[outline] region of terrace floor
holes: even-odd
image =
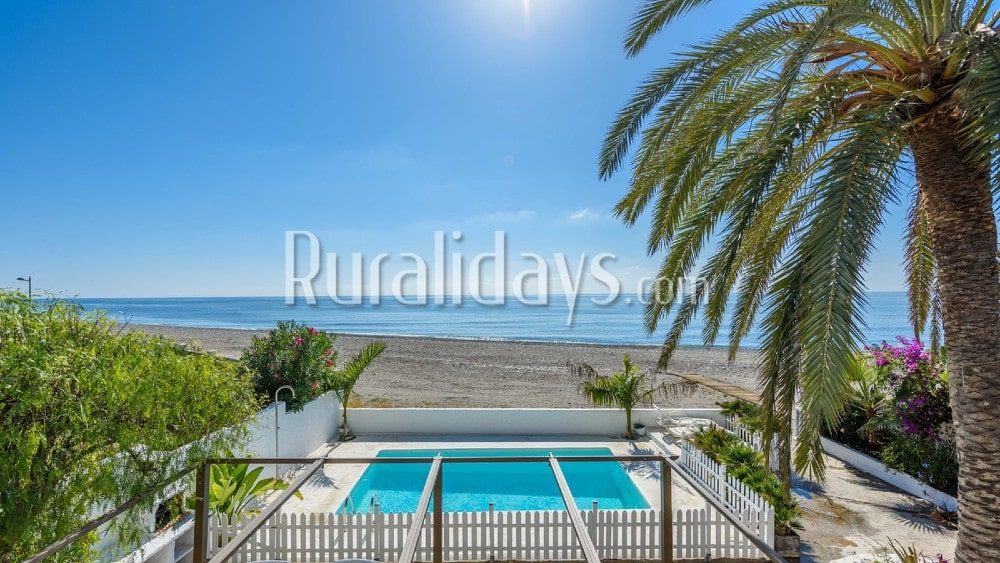
[[[545,448],[608,447],[614,455],[653,455],[661,453],[648,441],[643,439],[632,441],[610,439],[606,437],[472,436],[379,435],[375,436],[361,436],[354,440],[324,446],[313,453],[311,457],[375,457],[382,449],[413,449],[512,448]],[[340,507],[365,470],[365,465],[338,465],[327,465],[301,488],[303,499],[291,498],[282,509],[288,512],[334,512]],[[659,469],[655,464],[638,463],[625,465],[624,469],[652,508],[660,508]],[[705,500],[681,479],[674,476],[672,491],[672,510],[705,508]]]

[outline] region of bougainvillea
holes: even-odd
[[[930,355],[920,341],[899,336],[896,345],[884,342],[878,347],[869,347],[874,365],[883,372],[886,381],[895,398],[896,416],[904,433],[939,441],[939,427],[951,421],[951,413],[948,403],[948,393],[947,378],[942,366],[937,363],[932,364]]]

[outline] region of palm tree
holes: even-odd
[[[858,429],[858,433],[866,439],[869,451],[873,451],[878,444],[879,432],[899,428],[899,423],[893,412],[894,402],[884,379],[869,363],[868,359],[858,355],[854,360],[846,376],[849,382],[849,397],[847,401],[849,408],[858,409],[865,421]]]
[[[681,302],[665,339],[661,364],[665,364],[693,316],[700,310],[705,319],[704,340],[714,342],[728,308],[732,314],[729,343],[732,354],[757,320],[768,335],[760,351],[765,430],[787,443],[796,394],[800,394],[800,432],[795,450],[795,466],[822,475],[819,430],[839,417],[849,388],[845,375],[863,334],[865,304],[864,276],[887,206],[903,198],[911,204],[905,257],[912,326],[916,335],[925,330],[936,294],[940,302],[961,468],[959,478],[960,519],[957,555],[963,561],[1000,560],[1000,519],[998,515],[1000,416],[1000,282],[993,192],[1000,189],[1000,44],[992,0],[769,0],[757,6],[732,28],[681,54],[645,79],[609,129],[600,157],[600,175],[607,179],[631,157],[631,184],[615,211],[630,226],[650,209],[649,253],[665,253],[644,319],[651,332],[671,310],[671,281],[692,275],[709,241],[717,242],[700,271],[691,299]],[[625,45],[628,56],[637,55],[663,27],[710,0],[646,0],[628,29]]]
[[[622,409],[626,416],[626,431],[624,435],[627,439],[635,438],[632,422],[632,410],[636,405],[648,402],[652,396],[660,388],[652,386],[651,378],[645,374],[639,372],[638,366],[632,364],[629,356],[625,355],[623,360],[624,369],[609,376],[600,376],[594,368],[586,364],[581,364],[574,366],[574,371],[585,374],[588,378],[582,382],[580,388],[582,394],[593,403],[598,406],[616,407]]]
[[[342,370],[329,370],[324,386],[325,390],[333,391],[340,403],[342,416],[341,438],[346,440],[349,436],[347,415],[350,401],[354,388],[360,377],[369,364],[377,358],[386,348],[386,344],[379,342],[374,342],[364,347]]]

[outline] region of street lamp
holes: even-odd
[[[29,276],[26,278],[22,277],[18,277],[16,281],[22,281],[27,282],[28,286],[28,293],[29,299],[31,298],[32,294],[32,278],[33,277]]]
[[[284,385],[275,390],[274,397],[275,419],[275,456],[276,458],[280,457],[279,450],[279,437],[278,414],[278,395],[281,391],[286,389],[292,393],[292,399],[295,399],[295,392],[293,387],[289,385]],[[275,467],[275,480],[279,479],[279,465],[276,460]]]

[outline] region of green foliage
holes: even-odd
[[[880,459],[889,467],[911,475],[945,492],[956,491],[958,466],[948,401],[947,379],[942,364],[934,362],[921,343],[900,336],[898,345],[886,343],[868,348],[866,355],[858,355],[847,377],[851,383],[851,391],[843,416],[827,433],[838,440],[862,450]]]
[[[821,475],[824,467],[819,445],[820,429],[837,421],[849,388],[844,376],[861,340],[866,302],[864,278],[887,209],[904,197],[913,197],[905,255],[914,332],[930,325],[938,335],[941,310],[927,215],[920,192],[928,186],[910,190],[913,167],[910,146],[923,126],[937,119],[957,122],[954,131],[971,157],[942,163],[926,176],[950,177],[952,170],[985,169],[983,193],[1000,190],[996,158],[1000,151],[1000,38],[992,2],[874,2],[870,0],[811,2],[777,0],[753,6],[734,26],[670,58],[643,81],[607,130],[598,171],[604,179],[627,167],[631,183],[614,210],[629,226],[649,216],[648,253],[664,255],[644,316],[650,333],[669,320],[660,363],[665,365],[693,319],[704,319],[704,342],[713,344],[727,321],[731,355],[756,324],[768,335],[761,347],[764,434],[791,445],[789,428],[797,394],[803,398],[795,460],[798,469]],[[645,0],[637,10],[624,42],[629,56],[639,55],[657,33],[710,0]],[[699,278],[690,299],[673,300],[672,282]],[[939,226],[946,238],[963,234]]]
[[[942,438],[938,440],[911,435],[900,434],[892,438],[882,449],[880,453],[881,461],[888,467],[909,474],[939,490],[953,493],[957,491],[958,465],[954,442],[950,439]]]
[[[731,416],[736,417],[740,424],[752,432],[760,431],[761,427],[761,413],[759,405],[738,399],[736,400],[726,401],[720,404],[720,411],[723,416],[729,417]]]
[[[610,376],[600,376],[591,366],[584,364],[573,366],[575,372],[586,374],[587,379],[582,382],[580,386],[581,393],[588,399],[597,406],[616,407],[622,409],[626,415],[626,430],[624,435],[629,439],[635,438],[632,420],[632,410],[637,405],[649,402],[653,394],[661,388],[652,386],[652,380],[648,375],[639,372],[638,366],[632,364],[629,356],[625,355],[623,359],[624,366],[622,371],[614,373]]]
[[[229,361],[184,350],[170,341],[133,332],[119,334],[106,316],[86,314],[80,305],[62,300],[31,304],[23,294],[0,292],[0,448],[5,460],[0,466],[0,482],[6,484],[0,492],[0,560],[21,560],[80,527],[93,516],[92,510],[117,506],[211,456],[231,448],[241,436],[237,431],[221,431],[249,419],[256,407],[250,383]],[[137,545],[144,531],[135,526],[135,513],[116,522],[125,542]],[[88,560],[86,540],[60,553],[54,560]],[[153,510],[153,497],[135,510]]]
[[[297,411],[320,394],[320,387],[330,369],[336,364],[338,354],[334,348],[335,336],[289,320],[277,322],[277,327],[264,338],[254,337],[250,345],[242,354],[241,361],[252,374],[254,387],[263,405],[275,400],[275,391],[285,385],[291,385],[295,392],[295,396],[282,396],[289,411]]]
[[[796,519],[802,514],[794,498],[785,498],[781,481],[774,473],[768,472],[764,464],[764,458],[750,446],[744,443],[735,435],[717,426],[713,425],[694,432],[687,440],[713,460],[726,466],[727,474],[738,479],[770,503],[775,508],[775,521],[779,533],[788,533],[789,529],[799,527]]]
[[[213,512],[220,524],[230,525],[241,522],[245,519],[258,515],[260,511],[253,505],[257,499],[273,491],[286,490],[290,485],[282,480],[269,477],[260,478],[263,466],[250,470],[248,463],[236,464],[211,465],[210,469],[208,509]],[[190,511],[195,509],[196,497],[188,497],[187,506]],[[300,499],[304,498],[297,490],[294,495]]]
[[[688,438],[691,443],[704,452],[714,461],[722,463],[720,456],[722,452],[729,448],[741,443],[738,437],[716,425],[712,425],[696,431]]]
[[[340,402],[342,415],[341,431],[343,440],[348,438],[348,409],[353,390],[360,377],[370,364],[384,352],[386,345],[381,342],[373,342],[364,347],[343,369],[329,369],[324,372],[321,389],[334,392]]]

